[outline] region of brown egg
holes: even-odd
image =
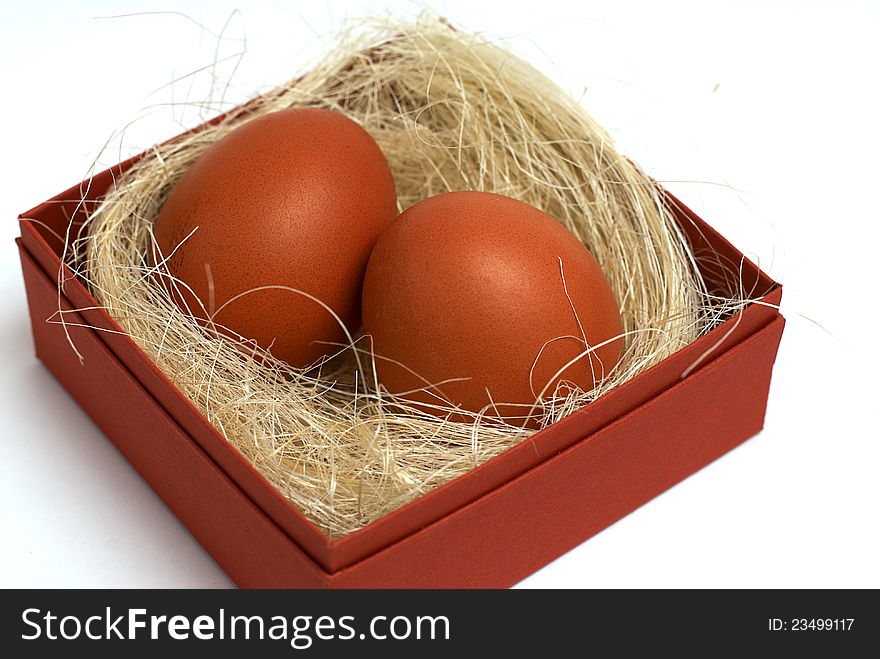
[[[425,409],[452,404],[464,410],[507,418],[512,423],[534,425],[523,419],[539,397],[551,397],[559,382],[569,382],[588,392],[619,362],[623,344],[618,302],[595,258],[566,228],[541,211],[525,203],[495,194],[476,192],[456,192],[435,196],[410,207],[393,222],[375,247],[367,269],[363,295],[364,331],[372,336],[379,380],[388,390],[412,400]]]
[[[154,225],[155,238],[171,274],[191,289],[177,285],[176,302],[200,319],[207,319],[261,346],[294,366],[304,367],[339,348],[328,343],[346,342],[344,331],[325,305],[338,315],[350,332],[360,328],[360,303],[363,275],[373,246],[396,214],[396,195],[392,175],[381,150],[364,129],[339,113],[317,109],[291,109],[270,113],[241,126],[209,147],[174,186]]]

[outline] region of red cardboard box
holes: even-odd
[[[713,250],[725,261],[742,264],[742,286],[767,304],[753,304],[700,339],[578,412],[541,431],[479,467],[340,540],[329,540],[251,466],[171,383],[96,302],[82,282],[61,266],[65,235],[73,235],[89,209],[118,175],[133,164],[134,158],[70,189],[20,216],[20,252],[37,355],[227,573],[242,587],[504,587],[514,584],[758,432],[762,428],[773,364],[785,321],[777,311],[782,289],[702,220],[669,195],[670,204],[697,251]],[[57,318],[59,306],[66,311],[67,331],[84,359],[81,364]],[[703,276],[725,293],[723,277],[707,270]]]

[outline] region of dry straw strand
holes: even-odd
[[[560,221],[594,253],[619,298],[626,340],[625,358],[593,392],[563,387],[547,393],[537,413],[545,425],[568,415],[694,340],[730,312],[730,304],[709,297],[685,238],[652,181],[614,148],[611,140],[580,105],[530,65],[496,45],[430,18],[411,24],[384,24],[343,37],[328,57],[303,76],[277,88],[211,126],[155,148],[120,179],[89,218],[72,251],[72,265],[104,307],[232,445],[330,538],[342,537],[428,491],[459,476],[528,436],[532,431],[482,420],[479,414],[469,424],[426,415],[384,392],[374,378],[368,342],[362,336],[315,372],[296,371],[253,345],[208,332],[177,309],[160,279],[173,283],[161,264],[151,268],[155,249],[151,225],[174,182],[209,146],[241,124],[268,112],[298,106],[330,108],[359,122],[377,140],[392,167],[402,209],[439,192],[468,189],[498,192],[528,202]]]

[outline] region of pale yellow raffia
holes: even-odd
[[[584,242],[601,264],[619,298],[627,343],[623,361],[595,391],[586,393],[565,388],[544,393],[545,404],[536,411],[544,424],[556,421],[676,351],[716,324],[731,308],[708,296],[684,237],[649,178],[614,149],[610,139],[581,106],[531,66],[497,46],[429,19],[414,24],[384,25],[343,39],[327,58],[303,77],[281,86],[216,125],[155,149],[117,183],[91,216],[70,260],[108,311],[219,431],[324,532],[338,539],[426,492],[447,482],[522,440],[530,431],[475,419],[472,423],[451,422],[406,408],[375,385],[367,342],[356,341],[366,372],[359,372],[351,349],[324,365],[320,373],[296,371],[250,345],[248,357],[234,341],[211,335],[177,309],[149,265],[154,248],[150,226],[174,182],[205,149],[237,126],[260,114],[294,106],[326,107],[342,112],[364,126],[382,147],[394,173],[401,209],[436,193],[464,189],[493,191],[528,202],[559,220]]]

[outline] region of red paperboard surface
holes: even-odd
[[[667,198],[696,249],[741,267],[743,287],[762,301],[586,408],[544,430],[465,475],[344,538],[332,542],[287,501],[217,432],[98,305],[81,282],[67,272],[62,282],[62,302],[79,311],[77,322],[109,331],[73,328],[70,333],[81,353],[87,343],[92,353],[81,366],[60,326],[45,321],[58,310],[58,276],[65,235],[72,217],[74,234],[87,208],[132,161],[127,161],[21,215],[23,263],[38,355],[239,585],[435,585],[506,585],[518,580],[758,431],[762,423],[770,374],[783,323],[776,309],[782,289],[674,197]],[[142,449],[145,438],[128,414],[113,419],[114,411],[141,405],[166,444],[157,458]],[[185,446],[206,476],[161,466]],[[232,521],[247,533],[238,538],[221,530]],[[706,261],[704,275],[713,279],[713,264]],[[273,560],[263,559],[278,542],[286,548],[272,550]],[[709,351],[687,378],[681,376]],[[287,575],[280,581],[267,581],[269,575]],[[288,567],[280,572],[275,560]]]

